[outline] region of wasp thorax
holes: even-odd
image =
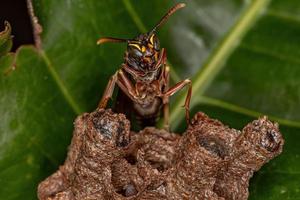
[[[154,33],[149,33],[151,34],[142,34],[135,38],[134,40],[128,41],[127,51],[126,54],[126,58],[127,64],[135,70],[144,72],[157,70],[156,69],[156,64],[158,61],[160,50],[159,40],[158,39]]]

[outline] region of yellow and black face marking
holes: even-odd
[[[142,51],[142,50],[139,44],[137,43],[129,43],[128,45],[132,47],[134,47],[140,51]]]
[[[152,44],[154,44],[154,36],[156,35],[152,34],[150,37],[150,44],[154,45]]]
[[[152,34],[151,34],[149,39],[149,43],[152,47],[153,48],[157,51],[159,51],[160,47],[159,41],[156,35],[154,33]]]
[[[128,44],[127,50],[129,55],[129,56],[136,59],[137,58],[139,58],[143,56],[143,53],[142,49],[141,44],[135,42],[131,42],[129,43]]]
[[[153,33],[150,37],[148,46],[151,48],[154,48],[154,42],[153,37],[154,39],[154,35]]]
[[[140,53],[145,54],[147,50],[147,52],[158,51],[160,50],[159,44],[159,40],[158,39],[154,33],[151,33],[151,34],[149,37],[148,34],[143,34],[141,35],[133,41],[128,42],[128,51],[134,53],[133,55],[134,57],[139,56],[142,54]],[[140,52],[135,52],[138,51]]]
[[[144,53],[146,52],[148,44],[147,46],[142,44],[137,42],[136,43],[134,42],[130,42],[132,43],[128,43],[129,49],[131,47],[135,48],[141,52]],[[153,47],[154,46],[150,47],[153,48]]]
[[[127,61],[130,66],[135,69],[140,71],[149,70],[153,70],[152,68],[155,66],[158,59],[159,51],[160,53],[159,45],[159,41],[155,34],[156,33],[151,33],[148,33],[142,34],[132,40],[128,40],[127,53]]]

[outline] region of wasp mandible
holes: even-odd
[[[179,3],[172,7],[161,19],[154,27],[151,31],[139,35],[133,39],[123,39],[108,37],[101,38],[96,42],[99,44],[110,42],[116,43],[123,42],[127,42],[127,49],[124,58],[124,62],[119,70],[110,78],[98,107],[101,108],[105,108],[110,97],[111,99],[116,83],[120,89],[119,93],[122,91],[128,100],[127,102],[132,104],[134,114],[142,127],[155,125],[155,123],[162,109],[164,118],[164,127],[169,130],[169,97],[186,86],[188,86],[188,90],[184,106],[186,113],[186,119],[189,124],[189,107],[192,90],[191,81],[187,79],[179,82],[172,87],[169,87],[169,80],[170,68],[166,64],[166,51],[164,48],[160,48],[160,43],[156,33],[157,29],[166,22],[171,15],[178,10],[186,6],[184,3]],[[131,105],[124,105],[128,109]]]

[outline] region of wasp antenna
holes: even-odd
[[[102,37],[104,38],[100,38],[97,42],[97,45],[100,45],[101,44],[110,42],[115,43],[120,43],[129,41],[127,39],[123,39],[108,37]]]
[[[161,19],[155,26],[152,30],[151,32],[155,32],[157,28],[158,28],[165,23],[170,16],[178,10],[186,6],[186,4],[184,3],[179,3],[177,4],[171,8],[169,10]]]

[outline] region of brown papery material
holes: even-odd
[[[265,117],[261,118],[250,123],[241,131],[229,128],[218,121],[210,118],[203,113],[197,113],[186,131],[182,136],[150,127],[146,128],[138,133],[130,132],[130,123],[123,114],[116,114],[109,110],[98,109],[94,113],[84,114],[76,119],[74,133],[66,161],[56,172],[39,184],[38,191],[39,200],[76,200],[107,199],[112,200],[133,199],[137,200],[148,199],[233,199],[247,199],[249,180],[255,171],[259,170],[262,165],[281,153],[284,142],[277,125],[271,122]]]

